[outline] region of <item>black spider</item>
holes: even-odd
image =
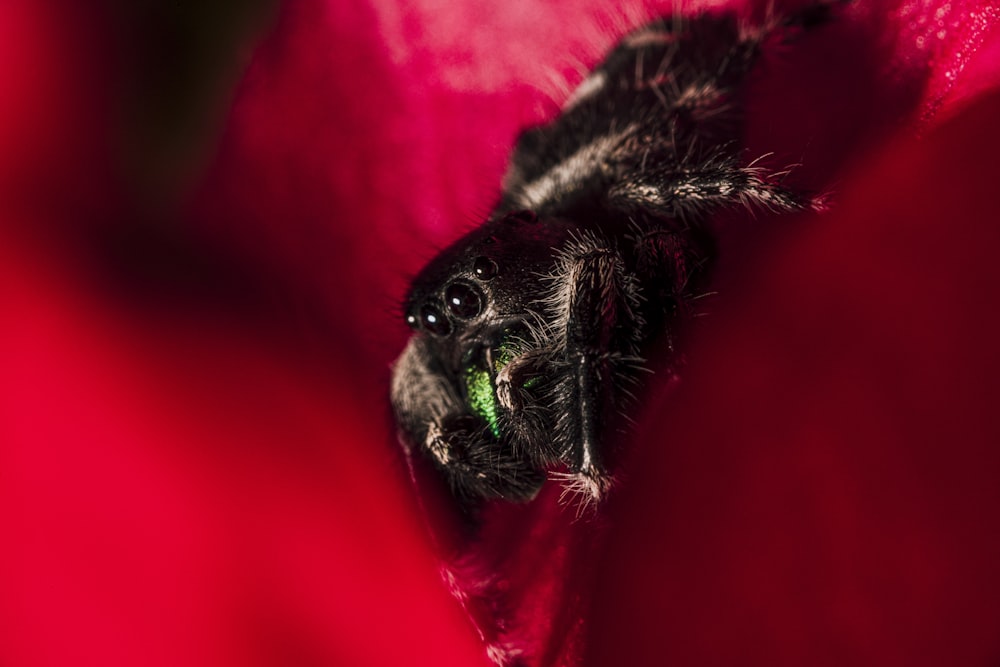
[[[405,305],[406,320],[415,332],[393,369],[392,400],[405,448],[430,457],[462,497],[532,498],[549,474],[590,499],[600,499],[612,485],[607,449],[651,349],[664,344],[689,311],[695,285],[712,258],[712,239],[703,222],[721,207],[740,205],[788,212],[812,205],[809,199],[781,188],[778,175],[752,165],[741,146],[742,85],[758,54],[773,39],[822,23],[829,6],[820,4],[789,19],[750,29],[728,14],[655,20],[625,37],[581,85],[554,122],[525,132],[516,143],[500,203],[482,225],[439,254],[414,280]]]

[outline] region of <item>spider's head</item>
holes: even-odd
[[[527,312],[538,298],[544,276],[551,271],[556,252],[566,241],[574,225],[564,220],[540,220],[533,211],[516,211],[492,220],[463,237],[442,252],[422,270],[413,282],[405,304],[405,318],[409,327],[438,341],[441,350],[465,348],[472,343],[489,337],[489,333],[524,321]]]
[[[576,225],[569,221],[557,219],[540,219],[533,211],[518,211],[497,217],[463,237],[439,254],[413,281],[405,306],[405,318],[440,371],[462,396],[470,412],[482,418],[496,437],[500,436],[496,415],[496,376],[518,353],[529,327],[537,325],[538,302],[544,295],[546,276],[551,273],[559,249],[567,242]]]

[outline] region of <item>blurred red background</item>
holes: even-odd
[[[396,446],[386,399],[389,365],[407,335],[395,309],[409,274],[489,210],[517,129],[552,116],[571,85],[623,31],[672,2],[621,9],[597,0],[509,3],[370,0],[193,4],[96,2],[75,9],[56,2],[9,0],[0,7],[0,659],[2,665],[125,664],[286,665],[485,664],[483,644],[444,586]],[[548,492],[528,507],[494,508],[480,548],[523,605],[512,627],[541,664],[996,664],[1000,657],[998,354],[995,186],[1000,49],[996,9],[982,2],[857,2],[819,38],[765,58],[752,81],[746,145],[797,168],[800,184],[838,191],[831,215],[782,221],[758,219],[727,246],[712,317],[697,328],[684,381],[656,394],[637,427],[630,477],[598,519],[608,534],[605,547]],[[760,16],[762,5],[731,3],[743,16]]]

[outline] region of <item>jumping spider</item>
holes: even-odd
[[[823,23],[831,6],[822,3],[789,18],[750,28],[726,13],[656,20],[627,35],[586,78],[554,121],[524,132],[516,143],[499,204],[485,222],[435,257],[415,278],[405,302],[405,318],[414,333],[394,366],[391,395],[403,442],[410,454],[426,455],[446,476],[459,497],[529,500],[549,475],[596,501],[613,485],[606,449],[651,349],[663,344],[690,311],[694,285],[712,259],[713,242],[704,222],[721,208],[739,206],[789,212],[812,206],[812,199],[781,187],[782,174],[757,167],[742,147],[742,87],[759,53],[775,40]]]

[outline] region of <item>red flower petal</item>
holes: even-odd
[[[530,6],[481,2],[306,2],[288,3],[254,55],[197,196],[162,206],[137,196],[119,159],[122,59],[112,12],[56,12],[47,3],[10,2],[0,9],[0,310],[7,315],[0,339],[0,536],[0,662],[14,664],[474,664],[484,656],[468,622],[443,588],[396,451],[385,405],[386,368],[407,334],[393,311],[410,272],[489,209],[516,130],[556,113],[563,91],[549,73],[574,81],[626,27],[673,3],[653,2],[630,18],[598,0],[562,0]],[[839,212],[813,221],[757,221],[721,280],[724,297],[708,326],[700,327],[684,382],[652,402],[636,438],[633,472],[620,497],[593,523],[575,520],[549,487],[533,505],[492,507],[476,555],[505,584],[510,638],[539,664],[721,663],[985,662],[997,656],[994,516],[996,363],[990,179],[997,146],[995,98],[983,99],[1000,77],[996,10],[983,2],[851,4],[823,38],[766,59],[754,83],[747,140],[752,149],[803,164],[792,176],[815,188],[838,184]],[[148,219],[161,208],[183,211],[155,236]],[[758,16],[767,3],[723,3]],[[469,606],[487,622],[493,610]]]
[[[653,405],[641,432],[633,482],[613,513],[613,528],[594,606],[591,664],[666,662],[678,664],[861,665],[993,664],[1000,653],[999,577],[1000,535],[994,527],[1000,504],[1000,423],[996,418],[1000,358],[995,351],[1000,318],[992,307],[1000,297],[1000,279],[993,258],[1000,231],[993,223],[994,162],[1000,139],[992,121],[1000,111],[1000,95],[994,94],[969,107],[921,141],[903,140],[856,174],[838,211],[820,224],[793,235],[761,258],[759,277],[751,285],[728,284],[739,304],[724,312],[696,348],[687,386]]]

